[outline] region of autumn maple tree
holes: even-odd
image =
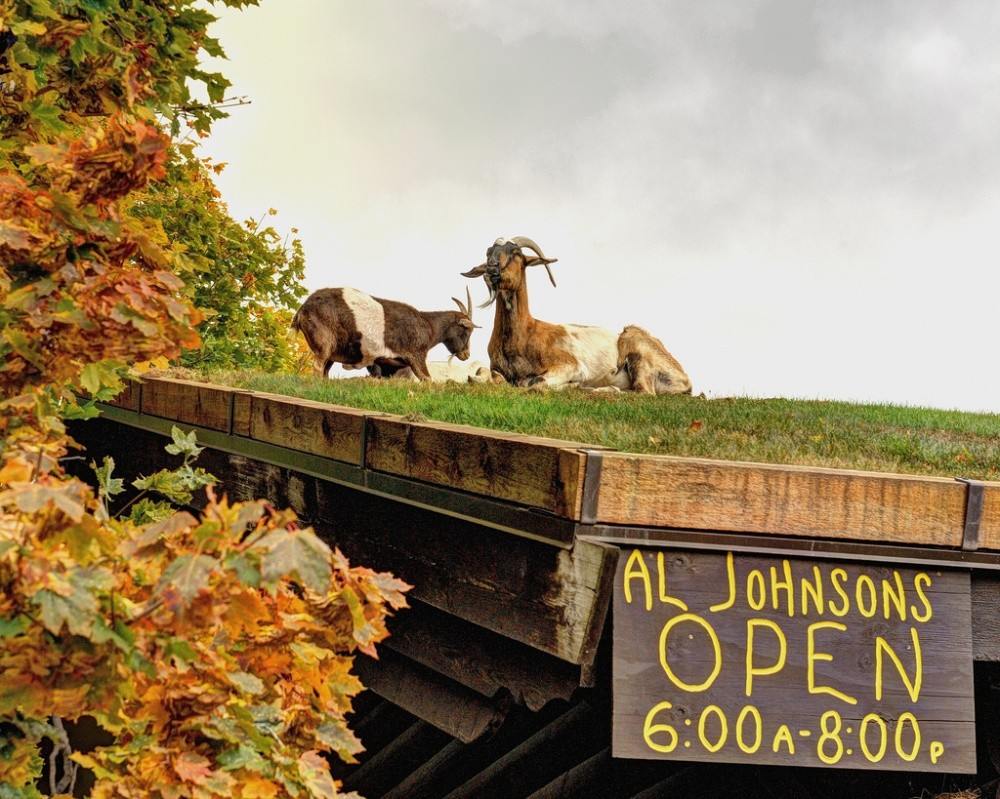
[[[300,357],[300,339],[289,324],[306,291],[303,283],[305,255],[295,229],[285,238],[269,222],[277,212],[266,208],[258,218],[239,222],[231,217],[213,179],[226,166],[201,156],[193,140],[172,144],[166,159],[166,175],[130,198],[125,207],[128,214],[159,221],[171,243],[172,271],[184,279],[186,295],[204,316],[198,327],[200,347],[182,353],[179,364],[199,369],[255,369],[269,371],[295,371]]]
[[[166,175],[170,137],[184,124],[203,134],[220,115],[226,80],[199,67],[201,55],[221,55],[219,43],[206,33],[213,16],[203,3],[181,0],[0,0],[0,495],[0,798],[71,793],[77,766],[95,773],[94,797],[332,797],[338,795],[326,757],[351,758],[360,748],[344,719],[361,684],[349,672],[355,652],[373,653],[391,609],[403,607],[405,585],[390,576],[352,566],[288,512],[262,502],[230,503],[197,464],[197,441],[177,429],[167,449],[180,460],[174,469],[128,479],[144,495],[121,502],[126,483],[108,459],[93,463],[93,480],[87,483],[66,473],[67,458],[82,456],[66,433],[65,419],[94,415],[94,401],[116,395],[133,369],[197,345],[200,316],[185,291],[163,223],[156,216],[130,213],[141,193]],[[113,741],[86,754],[73,752],[63,723],[91,715]],[[173,508],[206,491],[205,508],[197,515]],[[47,739],[53,754],[43,762],[40,746]],[[251,5],[243,0],[222,0],[227,6]]]

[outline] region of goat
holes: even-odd
[[[488,347],[491,369],[494,374],[514,385],[543,384],[550,387],[570,386],[596,387],[608,385],[617,366],[617,336],[603,328],[572,324],[560,325],[534,319],[529,312],[525,272],[528,267],[544,264],[551,282],[556,286],[549,265],[558,260],[546,258],[538,245],[525,236],[510,239],[500,238],[487,250],[486,262],[462,274],[468,278],[483,277],[489,290],[490,298],[481,308],[496,303],[494,326]],[[536,254],[526,258],[522,248],[529,248]]]
[[[292,327],[303,334],[314,357],[316,372],[325,377],[333,363],[340,363],[347,369],[375,368],[386,371],[407,368],[420,380],[431,379],[426,362],[428,350],[442,342],[449,351],[463,361],[469,359],[469,341],[475,325],[472,320],[471,295],[467,290],[467,305],[453,297],[460,311],[423,312],[403,303],[369,296],[353,288],[327,288],[316,291],[307,298],[293,318]]]
[[[630,325],[624,328],[618,339],[618,367],[611,379],[610,385],[623,390],[631,389],[639,393],[652,394],[691,394],[691,382],[680,363],[671,355],[660,340],[641,327]]]

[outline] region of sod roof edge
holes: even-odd
[[[955,548],[963,546],[968,486],[952,478],[619,452],[604,449],[591,520],[603,524],[801,536]],[[603,449],[580,443],[454,424],[439,423],[178,378],[150,377],[129,388],[111,404],[130,410],[323,456],[383,472],[534,507],[569,519],[580,520],[588,450]],[[978,546],[1000,551],[1000,482],[985,482]]]

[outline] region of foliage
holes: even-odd
[[[98,775],[94,797],[221,797],[336,796],[336,788],[322,754],[334,753],[349,761],[362,749],[343,719],[361,685],[350,672],[353,651],[374,653],[374,644],[385,638],[387,609],[404,607],[405,585],[389,575],[352,567],[308,528],[299,528],[291,511],[278,511],[262,501],[230,504],[208,488],[208,503],[199,518],[159,500],[149,505],[161,521],[148,524],[149,509],[129,501],[114,520],[108,508],[125,489],[109,458],[96,468],[98,495],[82,484],[36,473],[32,464],[16,458],[8,460],[0,479],[10,487],[0,495],[3,523],[0,534],[0,671],[4,676],[0,700],[1,781],[23,789],[8,796],[36,796],[33,784],[43,769],[35,747],[40,737],[62,738],[47,716],[75,719],[89,714],[115,735],[115,744],[71,757]],[[167,451],[184,457],[181,466],[133,481],[134,487],[186,502],[193,490],[215,480],[192,465],[200,450],[192,436],[175,429]]]
[[[165,179],[152,183],[129,203],[130,214],[159,221],[173,245],[175,272],[184,278],[192,302],[206,317],[199,327],[202,344],[200,348],[183,354],[181,364],[199,368],[256,368],[269,371],[292,370],[297,353],[296,341],[290,328],[291,311],[295,311],[303,295],[304,254],[299,238],[284,241],[272,226],[263,226],[264,219],[277,213],[272,208],[259,221],[249,220],[241,224],[232,219],[211,178],[225,166],[199,157],[192,143],[182,143],[171,148],[167,158]]]
[[[112,745],[75,760],[96,770],[98,797],[332,797],[337,792],[321,752],[350,757],[358,746],[342,722],[358,682],[348,673],[352,651],[372,652],[391,607],[402,607],[401,582],[349,565],[288,513],[259,502],[232,505],[212,493],[209,476],[193,467],[197,444],[179,432],[171,446],[184,459],[179,469],[139,478],[145,494],[123,510],[111,508],[124,483],[107,460],[94,470],[99,492],[64,471],[72,446],[63,419],[93,415],[93,402],[116,394],[130,365],[179,357],[182,348],[197,346],[200,315],[185,298],[183,281],[171,272],[174,254],[157,219],[125,213],[137,193],[167,174],[169,142],[164,126],[176,131],[182,118],[203,133],[223,110],[193,100],[191,85],[202,83],[210,102],[222,99],[226,79],[199,68],[202,55],[222,55],[218,43],[206,31],[214,16],[197,0],[0,0],[0,606],[0,797],[39,797],[36,779],[43,768],[37,742],[48,737],[60,758],[68,753],[62,719],[91,714],[116,737]],[[173,513],[158,496],[182,500],[207,484],[208,502],[201,514]],[[49,774],[51,793],[68,790],[72,769]],[[220,0],[227,6],[253,5],[253,0]]]
[[[826,401],[737,397],[709,400],[686,396],[651,397],[625,393],[612,395],[578,390],[538,393],[501,385],[418,384],[406,381],[359,379],[323,380],[309,377],[241,372],[208,374],[208,380],[258,391],[295,396],[386,413],[421,416],[433,420],[590,443],[625,451],[775,463],[785,463],[920,474],[959,475],[988,480],[1000,480],[1000,415],[884,405],[868,405]]]

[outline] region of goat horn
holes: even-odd
[[[460,312],[467,316],[468,315],[468,311],[461,301],[458,298],[452,297],[452,299],[456,304],[460,310]]]
[[[551,283],[552,283],[553,287],[557,285],[550,268],[548,263],[544,263],[545,268]]]
[[[473,304],[471,298],[471,292],[467,284],[467,299],[466,314],[470,322],[472,321],[472,314]]]
[[[542,258],[546,258],[540,247],[530,238],[522,236],[515,236],[508,240],[520,247],[527,247],[533,250],[536,254]]]

